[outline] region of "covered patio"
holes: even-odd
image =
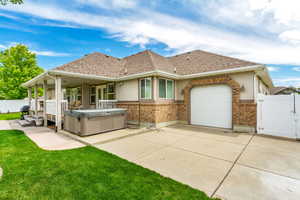
[[[44,126],[48,126],[48,121],[54,122],[56,130],[58,131],[62,129],[64,114],[66,110],[93,109],[111,108],[115,107],[116,100],[115,99],[115,82],[109,78],[90,75],[85,75],[69,72],[53,71],[45,72],[22,85],[28,89],[28,95],[30,110],[31,114],[36,117],[42,117],[43,119]],[[43,96],[39,98],[38,94],[41,87],[43,90]]]

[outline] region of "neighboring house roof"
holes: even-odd
[[[221,70],[244,67],[253,65],[257,65],[257,63],[249,62],[234,58],[219,55],[198,50],[169,57],[164,57],[149,50],[146,50],[130,56],[120,59],[100,53],[94,53],[87,55],[82,58],[56,68],[53,70],[58,70],[77,73],[115,77],[151,71],[158,70],[170,73],[175,73],[181,75],[193,74],[197,73]]]
[[[270,93],[273,95],[279,94],[285,91],[286,90],[288,90],[292,92],[290,93],[296,92],[294,93],[300,92],[296,90],[298,89],[291,87],[286,87],[280,86],[282,87],[274,87],[270,89]]]

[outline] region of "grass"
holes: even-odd
[[[26,137],[22,131],[10,130],[8,131],[0,131],[0,165],[3,169],[4,174],[0,182],[0,199],[28,199],[32,200],[39,199],[55,200],[60,199],[107,199],[112,200],[119,199],[123,200],[130,199],[177,200],[182,199],[191,200],[195,199],[202,200],[212,200],[202,192],[168,178],[163,177],[156,173],[147,169],[141,167],[108,153],[89,146],[77,149],[60,151],[46,151],[41,149],[33,143],[30,139]]]
[[[0,120],[9,120],[20,119],[21,115],[22,114],[18,112],[16,113],[6,113],[0,114]]]

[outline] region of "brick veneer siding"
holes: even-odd
[[[239,120],[237,124],[240,125],[255,127],[256,127],[257,119],[257,104],[253,102],[252,103],[244,102],[240,101],[239,108]]]
[[[128,120],[134,121],[138,121],[139,119],[139,113],[141,114],[140,118],[141,122],[143,122],[156,123],[154,124],[165,122],[174,121],[178,120],[179,116],[178,106],[182,106],[183,104],[182,102],[178,103],[174,101],[173,102],[159,103],[153,103],[155,102],[149,103],[142,102],[141,101],[140,106],[138,102],[121,102],[116,105],[120,108],[124,108],[128,110]],[[139,106],[140,108],[140,113],[139,110]]]

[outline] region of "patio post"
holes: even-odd
[[[34,101],[35,107],[35,111],[34,109],[35,115],[36,116],[38,116],[38,85],[35,85],[34,88],[34,97],[35,103]]]
[[[47,85],[47,80],[44,80],[43,83],[43,101],[44,103],[43,108],[43,112],[44,126],[47,127],[47,97],[48,99],[47,94],[47,88],[48,90]]]
[[[28,102],[29,100],[28,104],[31,110],[32,104],[31,100],[32,102],[32,88],[31,87],[27,89],[28,93]]]
[[[56,126],[56,130],[58,131],[62,129],[62,115],[61,111],[63,110],[61,108],[62,94],[61,79],[62,78],[57,76],[55,79],[55,90],[56,106],[56,122],[55,120]]]

